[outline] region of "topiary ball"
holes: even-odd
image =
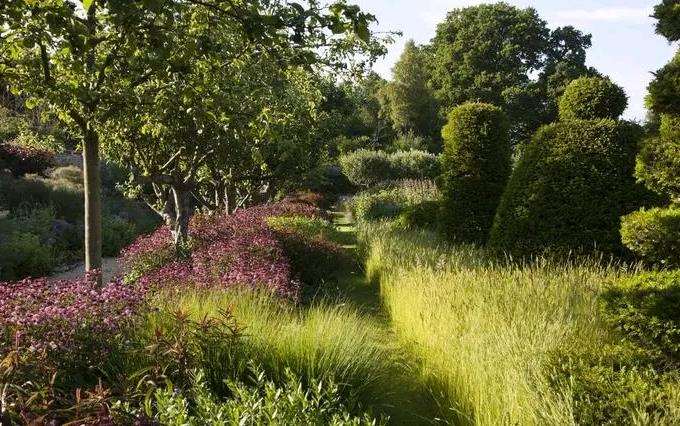
[[[628,100],[624,90],[607,78],[593,77],[584,77],[572,81],[567,87],[559,102],[559,115],[561,120],[568,120],[579,119],[586,120],[609,119],[618,119],[626,109]]]

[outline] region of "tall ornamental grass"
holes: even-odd
[[[443,415],[456,424],[496,425],[503,424],[574,424],[572,390],[566,381],[553,381],[554,359],[562,349],[571,347],[592,348],[597,352],[597,347],[612,339],[601,317],[597,299],[601,283],[617,276],[615,269],[599,266],[594,263],[558,264],[543,260],[521,265],[493,259],[482,250],[473,246],[446,247],[433,233],[391,231],[388,225],[365,225],[360,233],[367,257],[367,275],[379,283],[383,302],[391,317],[396,334],[423,363],[422,376],[439,399]]]
[[[236,353],[217,353],[201,367],[214,384],[223,383],[225,378],[248,375],[251,366],[256,365],[277,382],[286,380],[287,370],[298,376],[307,384],[320,380],[336,382],[345,396],[360,403],[362,407],[371,409],[377,414],[386,415],[397,424],[419,424],[432,410],[418,373],[414,372],[409,361],[381,324],[371,320],[346,303],[319,302],[305,308],[291,303],[284,303],[268,294],[236,289],[224,291],[190,291],[167,298],[161,297],[161,310],[182,310],[196,320],[219,316],[221,311],[230,310],[236,324],[242,325],[241,340]],[[157,326],[153,315],[147,324],[149,333]]]

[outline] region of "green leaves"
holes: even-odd
[[[88,11],[94,1],[95,0],[82,0],[82,3],[85,10]]]

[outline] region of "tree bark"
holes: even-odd
[[[175,246],[179,254],[184,247],[188,239],[189,222],[191,214],[190,196],[189,192],[177,187],[172,187],[172,193],[175,211],[174,225],[172,223],[172,234]]]
[[[89,272],[95,270],[101,269],[102,263],[102,218],[101,195],[101,178],[99,154],[99,139],[97,133],[88,127],[84,137],[83,154],[84,187],[85,197],[85,269]],[[101,284],[101,275],[98,280]]]
[[[236,200],[236,189],[232,182],[227,182],[225,186],[224,195],[225,213],[228,215],[232,214],[236,209],[237,205]]]

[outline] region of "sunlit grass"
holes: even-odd
[[[602,283],[620,274],[616,268],[602,266],[594,262],[563,264],[541,260],[521,265],[495,260],[481,249],[469,246],[450,247],[442,243],[435,235],[424,232],[391,232],[387,225],[364,225],[361,237],[367,254],[367,275],[380,284],[381,297],[399,337],[424,363],[423,375],[439,398],[448,418],[456,423],[487,425],[510,424],[574,424],[573,406],[569,386],[549,384],[551,358],[559,349],[573,345],[595,348],[612,338],[602,322],[597,299]]]
[[[424,386],[419,380],[420,374],[414,372],[385,327],[346,303],[319,302],[307,307],[296,306],[264,294],[233,290],[220,292],[212,291],[208,292],[192,291],[166,298],[160,306],[161,310],[186,312],[195,320],[217,315],[224,310],[230,311],[241,330],[242,336],[237,352],[228,356],[216,355],[212,364],[204,367],[211,377],[233,377],[235,373],[247,373],[249,365],[256,365],[276,380],[285,380],[285,370],[289,369],[306,381],[329,378],[338,383],[367,409],[390,416],[395,423],[420,423],[420,416],[431,412]],[[153,328],[155,319],[151,317],[147,326]]]

